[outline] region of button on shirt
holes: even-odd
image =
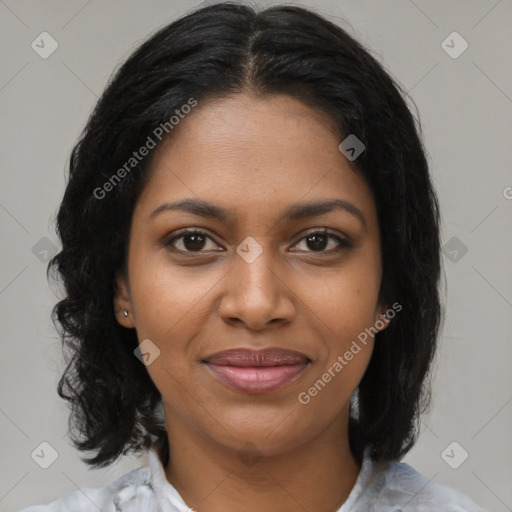
[[[489,512],[479,506],[465,494],[453,488],[431,482],[406,463],[395,461],[374,463],[369,456],[370,446],[364,452],[361,470],[354,486],[347,499],[337,512]],[[187,512],[195,512],[184,501],[176,489],[167,481],[164,469],[155,450],[151,449],[148,453],[148,465],[127,473],[115,481],[101,488],[86,488],[69,493],[46,505],[29,506],[19,512],[99,512]]]

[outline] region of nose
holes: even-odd
[[[293,320],[296,308],[296,300],[293,290],[293,283],[289,283],[290,278],[288,272],[284,272],[283,266],[274,261],[270,249],[263,249],[262,253],[252,262],[247,261],[235,252],[233,265],[223,281],[224,287],[219,309],[219,314],[224,321],[232,325],[244,324],[249,329],[259,331],[271,325],[278,326]]]

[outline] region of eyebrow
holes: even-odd
[[[366,230],[367,224],[365,216],[356,206],[349,202],[341,199],[331,199],[327,200],[305,203],[299,203],[291,205],[282,215],[281,220],[289,222],[319,216],[330,212],[337,208],[344,210],[360,220]],[[233,217],[232,213],[221,207],[199,199],[188,198],[174,202],[165,202],[158,207],[149,215],[148,220],[151,220],[163,212],[172,211],[182,211],[196,215],[219,220],[223,222],[227,222]]]

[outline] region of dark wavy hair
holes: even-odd
[[[384,304],[399,303],[403,307],[386,329],[378,333],[369,365],[358,387],[357,411],[352,403],[348,437],[353,454],[360,462],[363,448],[370,445],[373,460],[399,460],[416,443],[421,415],[429,408],[431,395],[429,378],[442,316],[438,285],[441,273],[438,201],[430,178],[419,118],[412,115],[407,105],[408,96],[372,54],[343,29],[309,9],[293,6],[274,6],[261,11],[245,4],[227,2],[196,9],[153,34],[115,71],[71,153],[68,183],[57,215],[56,230],[63,248],[49,263],[48,270],[57,269],[65,288],[65,297],[56,304],[51,315],[62,339],[67,366],[58,384],[58,394],[70,404],[69,435],[76,449],[96,452],[94,457],[81,459],[93,467],[105,467],[129,452],[138,453],[155,445],[168,463],[169,449],[161,408],[161,396],[143,364],[133,355],[138,343],[135,329],[126,329],[116,322],[113,300],[116,275],[126,272],[130,226],[135,204],[151,173],[151,155],[139,161],[103,200],[95,192],[145,144],[147,137],[192,97],[198,102],[249,92],[256,95],[286,94],[328,114],[343,135],[354,134],[365,144],[365,151],[353,162],[371,189],[376,203],[381,236],[383,274],[380,292]]]

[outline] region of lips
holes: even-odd
[[[216,353],[208,357],[203,361],[214,376],[224,384],[237,390],[249,393],[262,393],[274,391],[283,387],[290,383],[298,377],[311,361],[307,356],[299,352],[278,348],[269,348],[257,351],[248,349],[232,349]]]

